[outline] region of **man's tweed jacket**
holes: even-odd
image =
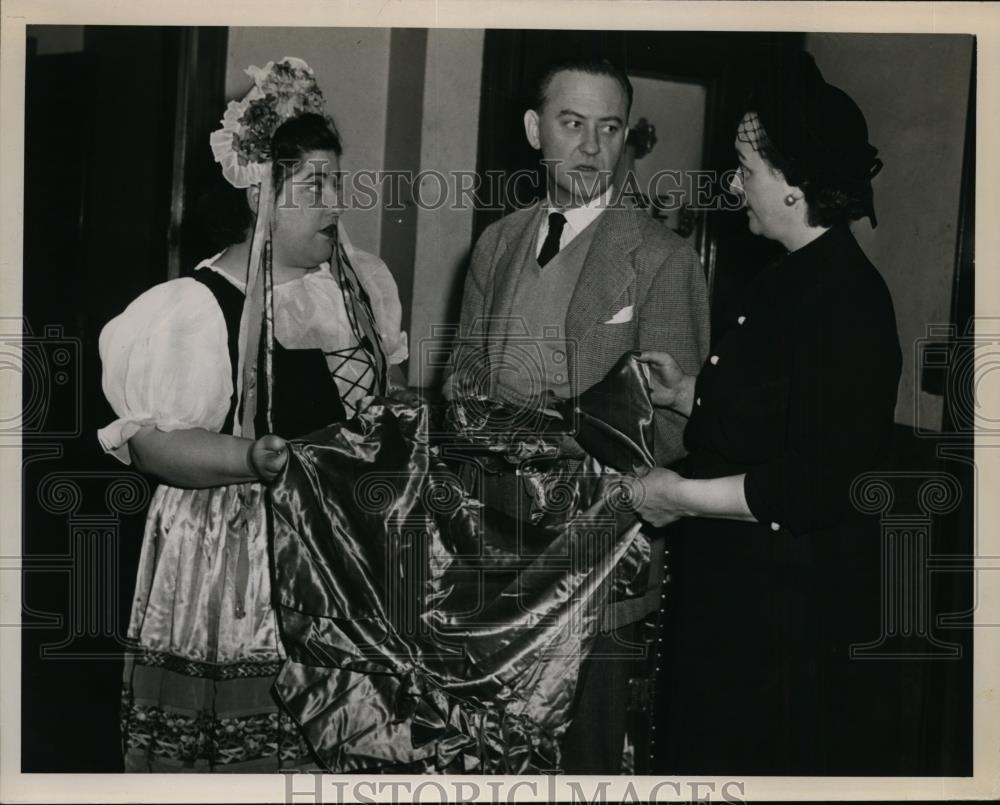
[[[565,323],[570,384],[577,395],[602,379],[628,350],[656,350],[670,352],[686,373],[697,374],[709,349],[708,299],[704,272],[696,254],[688,243],[641,210],[630,206],[615,206],[603,211],[592,225],[597,227],[569,305]],[[490,342],[501,341],[518,311],[511,309],[519,276],[545,213],[544,205],[538,203],[509,215],[489,226],[476,244],[465,284],[460,323],[460,343],[452,367],[456,379],[471,367],[477,374],[484,372]],[[666,466],[684,455],[682,440],[685,418],[658,408],[655,450],[658,466]]]

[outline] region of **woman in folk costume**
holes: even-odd
[[[406,334],[399,331],[400,303],[393,279],[381,260],[351,247],[339,222],[341,141],[310,67],[297,58],[246,70],[255,84],[241,102],[230,102],[221,129],[211,135],[213,153],[230,185],[245,189],[249,213],[242,239],[198,265],[192,276],[161,283],[141,295],[103,329],[100,339],[104,391],[118,418],[98,433],[103,449],[160,481],[148,513],[129,632],[139,649],[126,659],[122,708],[125,771],[269,771],[313,765],[297,726],[279,707],[271,689],[284,657],[272,604],[264,486],[275,478],[287,461],[286,441],[355,415],[370,395],[405,394],[398,364],[407,358]]]

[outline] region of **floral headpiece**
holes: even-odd
[[[248,66],[245,71],[254,81],[254,85],[240,102],[230,101],[224,115],[221,128],[210,135],[210,142],[215,160],[221,164],[224,177],[236,188],[244,188],[264,182],[270,171],[272,156],[270,152],[271,140],[276,129],[287,120],[309,112],[325,116],[333,128],[333,122],[325,112],[325,102],[312,70],[305,61],[294,57],[286,57],[276,63],[270,61],[262,68]]]

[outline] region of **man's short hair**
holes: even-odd
[[[618,82],[626,97],[626,118],[630,111],[633,99],[633,88],[625,72],[607,58],[583,57],[576,57],[552,63],[541,72],[535,82],[531,102],[533,110],[540,111],[546,99],[546,94],[552,81],[557,74],[568,71],[607,76]]]

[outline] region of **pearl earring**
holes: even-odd
[[[796,201],[795,195],[791,194],[785,195],[784,201],[785,205],[790,207],[794,205]]]

